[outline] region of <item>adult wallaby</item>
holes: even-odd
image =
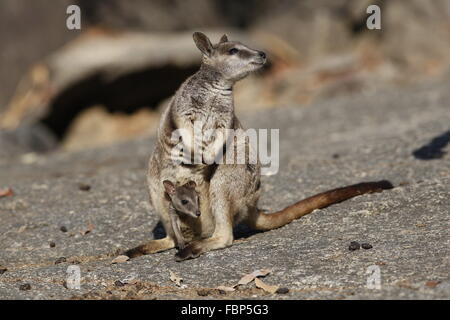
[[[258,210],[257,205],[260,194],[260,163],[229,164],[213,163],[217,156],[221,153],[229,137],[226,129],[243,129],[235,114],[232,92],[233,85],[250,73],[261,68],[266,63],[266,56],[264,52],[252,49],[238,42],[229,41],[225,34],[216,45],[212,44],[206,35],[195,31],[193,38],[196,45],[202,54],[202,63],[199,71],[190,77],[183,83],[162,115],[155,148],[149,161],[148,182],[150,196],[154,209],[158,214],[167,234],[165,238],[151,241],[126,252],[128,256],[132,257],[166,250],[174,247],[176,243],[169,212],[170,202],[165,195],[163,181],[168,180],[180,185],[192,180],[196,183],[196,190],[199,195],[201,215],[196,219],[188,219],[182,222],[190,232],[182,234],[190,243],[176,254],[177,261],[196,257],[205,252],[230,246],[233,241],[233,226],[241,221],[258,230],[268,230],[280,227],[310,212],[361,194],[380,191],[392,187],[388,181],[363,183],[328,191],[306,199],[275,213],[267,214]],[[196,145],[200,145],[202,158],[199,164],[180,163],[182,156],[175,162],[173,150],[178,146],[179,141],[173,138],[173,134],[177,129],[184,147],[189,154],[193,153]],[[212,129],[221,134],[204,137],[199,143],[194,131],[194,125],[199,125],[202,133]]]

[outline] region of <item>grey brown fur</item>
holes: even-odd
[[[195,191],[196,186],[195,182],[191,181],[181,186],[175,186],[170,180],[164,180],[163,184],[165,188],[167,196],[170,200],[169,212],[175,239],[178,249],[184,249],[186,242],[181,231],[181,221],[189,219],[197,219],[201,213],[199,207],[198,193]]]
[[[238,42],[229,41],[225,34],[217,45],[212,45],[210,41],[204,34],[197,32],[193,35],[195,43],[203,55],[200,69],[183,83],[174,96],[161,118],[156,146],[150,159],[147,177],[151,201],[166,231],[166,237],[162,239],[152,240],[125,253],[131,257],[163,251],[175,247],[177,238],[175,234],[170,213],[170,202],[165,195],[164,180],[170,180],[179,186],[191,180],[196,183],[199,196],[201,215],[196,219],[186,219],[180,222],[184,238],[190,243],[176,254],[177,261],[194,258],[205,252],[230,246],[233,241],[233,225],[243,221],[256,229],[265,230],[277,228],[314,210],[363,193],[379,191],[384,187],[378,183],[351,186],[328,192],[301,201],[279,212],[265,215],[256,208],[260,193],[260,164],[212,164],[221,151],[227,139],[224,129],[243,129],[234,112],[232,89],[234,84],[252,72],[261,68],[266,63],[266,57],[263,52],[251,49]],[[203,155],[203,163],[191,165],[176,164],[170,154],[177,143],[171,140],[172,134],[176,129],[185,129],[180,135],[184,146],[188,151],[193,151],[194,142],[193,129],[195,120],[202,123],[202,133],[209,129],[222,130],[223,134],[204,139],[200,144]]]

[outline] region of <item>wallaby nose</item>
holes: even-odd
[[[264,59],[266,58],[266,56],[265,52],[261,51],[258,51],[259,56]]]
[[[198,212],[197,210],[196,215],[198,218],[201,214],[201,212],[199,211]]]

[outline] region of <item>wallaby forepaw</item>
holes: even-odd
[[[201,253],[201,249],[196,247],[195,245],[189,245],[184,248],[185,249],[180,250],[176,253],[175,258],[177,262],[184,261],[184,260],[197,258]]]

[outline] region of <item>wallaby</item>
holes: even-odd
[[[169,180],[164,180],[163,183],[167,195],[170,199],[170,216],[176,242],[178,249],[183,249],[186,243],[181,231],[181,219],[189,217],[196,219],[200,216],[198,194],[195,189],[196,185],[194,181],[190,181],[184,185],[176,186]]]
[[[264,52],[252,49],[239,42],[229,41],[227,36],[223,35],[218,43],[213,45],[207,36],[199,32],[194,32],[193,38],[196,45],[202,54],[202,63],[199,71],[187,79],[177,91],[162,115],[155,148],[150,158],[147,178],[151,201],[166,231],[166,238],[154,240],[127,251],[125,254],[131,257],[167,250],[175,247],[176,239],[170,216],[170,202],[165,195],[165,188],[162,181],[169,180],[181,185],[189,181],[195,181],[199,197],[201,214],[198,218],[184,221],[186,227],[192,231],[191,241],[175,254],[178,261],[196,257],[205,252],[230,246],[233,241],[233,225],[243,222],[258,230],[268,230],[280,227],[310,212],[364,193],[376,192],[393,187],[388,181],[362,183],[328,191],[306,199],[275,213],[267,214],[258,210],[257,205],[260,194],[260,163],[237,164],[213,163],[224,147],[229,138],[227,129],[243,129],[235,114],[232,92],[233,86],[236,82],[262,67],[266,62],[266,56]],[[185,153],[176,161],[173,151],[179,141],[173,138],[173,132],[178,132],[185,148],[190,154],[194,153],[194,146],[200,144],[202,155],[202,162],[193,164],[186,160]],[[202,132],[213,129],[220,133],[198,142],[198,137],[194,136],[194,123],[200,123]]]

